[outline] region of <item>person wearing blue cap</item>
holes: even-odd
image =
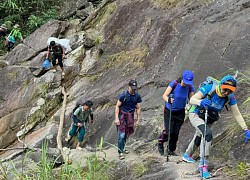
[[[238,123],[245,132],[245,142],[248,142],[250,138],[250,132],[238,108],[236,99],[233,93],[236,91],[237,84],[237,80],[232,76],[228,75],[223,77],[213,91],[213,84],[210,84],[200,87],[198,92],[190,99],[190,103],[192,106],[189,111],[189,119],[192,125],[196,130],[194,136],[182,158],[186,162],[192,163],[196,161],[192,157],[193,154],[198,147],[200,147],[200,162],[198,168],[201,173],[203,178],[207,179],[211,177],[211,176],[208,170],[208,163],[209,151],[211,146],[211,142],[213,138],[211,129],[210,128],[213,123],[219,119],[219,113],[226,104],[227,104],[231,107],[232,113]],[[206,109],[208,116],[203,116]],[[207,117],[207,124],[205,124],[205,117]],[[210,97],[206,96],[212,91]],[[203,134],[205,134],[205,138],[202,138]]]
[[[176,155],[175,151],[178,139],[179,133],[180,130],[185,118],[185,107],[188,100],[189,99],[194,95],[195,89],[193,85],[193,80],[194,76],[193,72],[189,70],[185,70],[182,74],[182,75],[179,79],[171,81],[168,86],[163,95],[163,99],[165,100],[164,113],[164,129],[158,140],[158,150],[161,155],[164,155],[164,142],[167,142],[169,139],[168,155]],[[171,123],[170,124],[169,122],[170,118],[171,118]],[[171,112],[171,117],[170,116],[170,110]],[[168,139],[169,135],[170,134],[170,138],[169,137]]]

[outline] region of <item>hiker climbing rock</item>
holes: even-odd
[[[209,83],[205,85],[200,87],[198,92],[189,100],[192,105],[189,111],[189,118],[191,123],[196,130],[195,134],[186,151],[182,158],[184,161],[192,163],[196,161],[192,157],[195,150],[200,146],[200,162],[198,168],[202,175],[202,178],[210,178],[211,176],[208,170],[208,163],[207,161],[210,151],[211,142],[213,137],[212,132],[210,128],[213,123],[219,119],[219,113],[226,104],[231,106],[232,113],[239,124],[245,132],[246,137],[245,142],[247,142],[250,138],[250,132],[247,127],[245,122],[238,108],[236,99],[233,93],[236,89],[237,85],[237,80],[232,76],[227,75],[220,80],[217,84],[213,83]],[[207,125],[204,121],[206,116],[205,112],[206,112],[205,108],[209,109],[207,115]],[[205,131],[207,133],[203,136]]]
[[[92,110],[93,102],[89,100],[85,102],[84,101],[83,105],[77,105],[74,109],[72,113],[72,120],[73,122],[65,140],[68,141],[70,141],[72,137],[78,134],[78,142],[76,148],[76,149],[81,150],[81,143],[83,142],[84,138],[86,125],[89,121],[89,116],[91,119],[91,123],[93,123],[94,122]]]
[[[115,108],[115,123],[117,127],[118,133],[118,149],[119,159],[121,160],[125,158],[123,153],[127,153],[129,152],[124,149],[125,147],[126,141],[129,136],[134,132],[134,113],[136,109],[137,119],[136,124],[137,128],[140,124],[140,116],[141,112],[140,108],[140,104],[142,101],[141,97],[137,91],[136,93],[137,87],[137,82],[134,80],[130,80],[129,85],[128,90],[127,90],[120,94]]]
[[[65,74],[63,65],[63,61],[65,54],[65,49],[59,44],[54,41],[51,41],[49,46],[48,49],[46,59],[48,59],[51,52],[52,52],[52,63],[54,71],[55,73],[57,70],[57,65],[59,65],[62,71],[62,76],[63,78]]]
[[[164,111],[164,129],[158,140],[158,150],[161,155],[164,155],[164,142],[168,141],[167,152],[167,156],[170,155],[176,155],[175,151],[176,149],[176,145],[178,140],[179,132],[183,123],[184,123],[185,115],[185,108],[188,98],[190,99],[194,94],[195,89],[193,85],[193,80],[194,76],[193,72],[189,70],[185,70],[182,75],[181,77],[176,80],[171,81],[168,86],[163,95],[163,99],[165,100]],[[171,94],[173,97],[172,99],[170,96]],[[171,111],[172,108],[172,113]],[[171,113],[171,118],[170,116]],[[170,139],[169,137],[170,134]]]
[[[18,40],[19,39],[22,43],[23,41],[23,39],[22,34],[20,30],[20,28],[18,24],[14,25],[14,26],[10,33],[6,39],[7,51],[9,51],[14,48],[14,46],[16,42],[16,40]]]

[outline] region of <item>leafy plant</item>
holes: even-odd
[[[241,162],[236,166],[236,171],[238,176],[243,177],[247,176],[248,175],[249,165],[245,163]]]
[[[33,31],[43,23],[43,19],[40,17],[33,15],[31,15],[28,19],[28,26],[31,31]]]

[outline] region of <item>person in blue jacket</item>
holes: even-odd
[[[164,142],[167,142],[169,139],[168,155],[177,155],[175,152],[179,134],[181,127],[184,122],[185,116],[185,107],[189,97],[189,99],[194,95],[195,89],[193,85],[193,80],[194,76],[193,72],[189,70],[185,70],[182,75],[178,80],[172,80],[163,95],[163,99],[165,100],[164,113],[164,129],[158,140],[158,150],[161,155],[164,155]],[[170,107],[170,106],[172,105],[171,121],[170,128],[170,133],[168,132],[169,130]],[[170,134],[170,138],[168,139],[169,135]],[[169,96],[172,95],[172,98]]]
[[[190,99],[190,104],[193,104],[189,111],[189,118],[191,123],[196,130],[196,132],[185,153],[182,158],[185,161],[191,163],[196,161],[192,157],[195,150],[200,146],[200,162],[198,168],[201,173],[203,177],[201,178],[210,178],[211,176],[208,170],[208,164],[207,160],[209,156],[209,151],[211,146],[211,142],[213,138],[211,129],[210,128],[213,123],[219,119],[219,113],[225,105],[227,103],[231,108],[233,114],[240,126],[244,129],[246,138],[245,141],[246,143],[250,138],[250,133],[244,120],[238,108],[236,99],[233,93],[236,89],[237,85],[237,80],[232,76],[227,75],[221,79],[215,90],[212,90],[213,84],[206,85],[200,88],[198,92]],[[205,126],[205,107],[208,111],[207,126]],[[205,142],[203,142],[203,135],[205,131],[206,133],[205,138]],[[206,95],[213,91],[210,97]]]

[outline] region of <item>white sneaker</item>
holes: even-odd
[[[67,140],[67,142],[71,140],[69,139],[73,138],[69,135],[67,135],[65,139],[66,142]]]

